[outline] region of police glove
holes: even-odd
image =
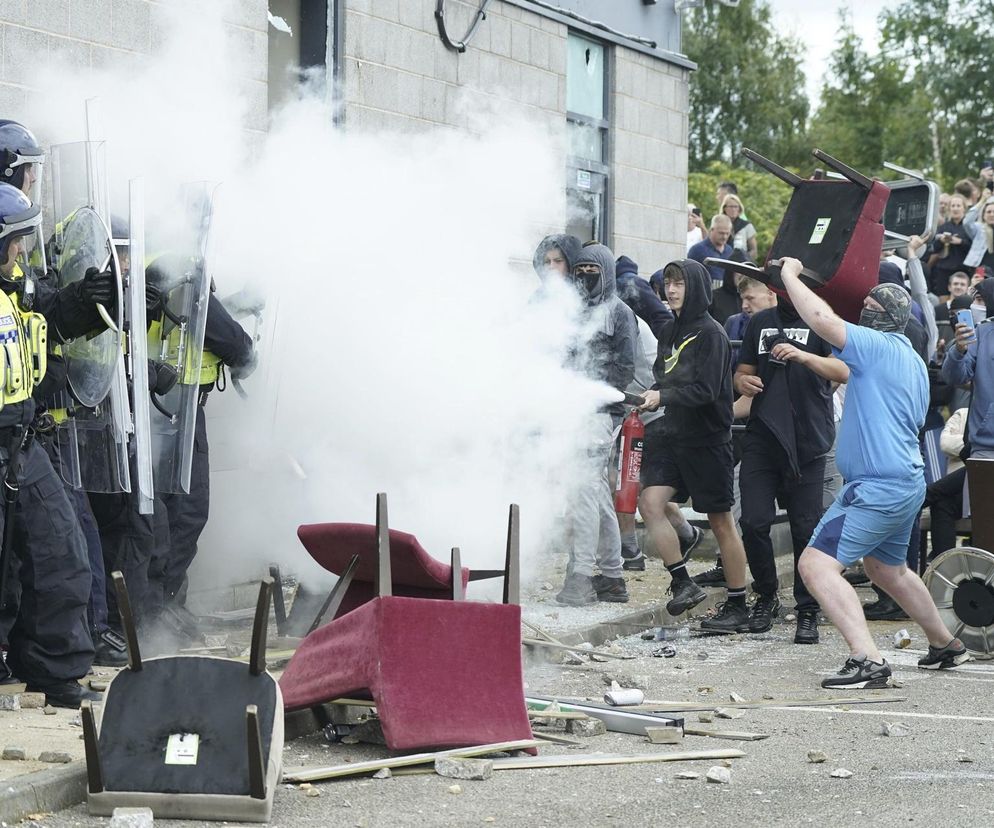
[[[89,267],[86,272],[81,283],[80,294],[83,300],[91,304],[101,304],[108,308],[116,305],[117,293],[117,282],[115,274],[110,269],[102,271],[95,267]]]
[[[230,375],[233,380],[243,380],[252,374],[257,366],[258,360],[257,353],[253,350],[248,361],[242,365],[234,366],[228,366]]]
[[[159,308],[162,297],[161,291],[158,286],[146,281],[145,287],[146,313],[151,314]]]
[[[152,360],[148,360],[148,374],[149,388],[150,392],[159,396],[163,396],[169,393],[176,384],[178,380],[178,372],[176,368],[170,364]]]

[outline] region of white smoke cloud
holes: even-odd
[[[577,302],[567,290],[551,290],[546,302],[531,301],[538,282],[527,263],[544,230],[554,231],[563,214],[562,136],[516,117],[486,115],[489,128],[469,135],[442,128],[414,135],[368,134],[333,129],[330,108],[316,96],[295,101],[275,115],[264,140],[245,131],[244,78],[253,72],[224,34],[221,4],[168,3],[153,58],[128,69],[68,73],[59,64],[40,67],[40,105],[27,119],[43,138],[54,143],[83,138],[83,101],[100,96],[114,192],[123,193],[129,176],[146,177],[150,218],[170,208],[169,194],[183,181],[207,179],[224,181],[216,211],[218,296],[249,286],[267,297],[260,368],[245,384],[250,399],[215,392],[208,406],[212,461],[212,506],[191,589],[257,577],[260,564],[275,559],[307,578],[316,570],[294,535],[299,522],[373,522],[375,492],[388,492],[392,527],[413,532],[437,558],[459,545],[468,565],[490,567],[502,560],[508,503],[521,503],[524,553],[529,560],[550,540],[553,524],[585,458],[582,432],[589,413],[612,393],[560,368]]]

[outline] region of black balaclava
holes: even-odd
[[[986,278],[975,285],[974,292],[984,300],[986,307],[986,318],[991,318],[994,314],[994,278]]]
[[[882,332],[891,332],[902,333],[906,327],[911,314],[911,298],[905,289],[894,284],[887,283],[878,285],[871,289],[868,295],[881,305],[884,310],[877,310],[864,307],[861,312],[859,319],[859,324]]]

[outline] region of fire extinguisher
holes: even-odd
[[[615,506],[617,513],[634,514],[637,507],[640,488],[640,475],[645,429],[637,411],[633,409],[623,422],[621,430],[621,445],[618,457],[618,471],[615,495]]]

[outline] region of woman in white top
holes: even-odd
[[[721,213],[727,216],[732,221],[733,227],[733,234],[731,240],[733,248],[740,251],[746,259],[753,262],[757,261],[757,251],[756,230],[752,223],[743,217],[744,209],[742,202],[737,195],[727,194],[721,204]]]

